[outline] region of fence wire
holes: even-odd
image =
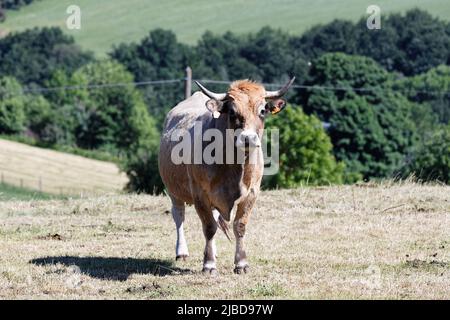
[[[188,79],[184,78],[179,78],[177,79],[153,80],[136,82],[122,83],[89,84],[87,85],[72,85],[53,87],[25,87],[20,91],[8,91],[3,88],[0,88],[0,93],[13,96],[20,95],[45,93],[59,91],[71,91],[84,89],[91,90],[135,86],[133,87],[167,85],[183,83]],[[411,94],[422,94],[440,96],[450,96],[450,91],[435,91],[408,89],[402,90],[393,88],[389,89],[385,88],[377,87],[358,88],[349,86],[347,87],[325,86],[321,85],[307,85],[295,84],[290,87],[292,88],[299,89],[339,91],[372,92],[397,92]],[[193,79],[193,81],[198,81],[205,84],[216,84],[229,85],[233,81],[206,79]],[[261,83],[266,87],[280,87],[285,84],[280,83]]]

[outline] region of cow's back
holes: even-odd
[[[172,136],[176,130],[191,131],[196,121],[202,121],[202,123],[209,123],[211,116],[204,104],[210,99],[201,92],[196,92],[189,98],[179,103],[170,111],[166,117],[160,143],[159,160],[159,169],[161,177],[170,195],[187,203],[193,203],[190,187],[191,183],[187,166],[190,164],[174,164],[171,157],[173,147],[179,143],[178,141],[171,141]]]

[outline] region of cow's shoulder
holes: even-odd
[[[202,115],[208,111],[205,105],[209,98],[201,92],[195,92],[192,96],[184,100],[179,103],[173,108],[172,108],[168,114],[168,118],[173,117],[182,117],[192,115]]]
[[[165,126],[165,130],[169,131],[176,128],[179,129],[189,129],[193,125],[195,121],[209,122],[211,115],[205,105],[209,98],[201,92],[195,92],[192,96],[187,99],[183,100],[170,110],[166,118]]]

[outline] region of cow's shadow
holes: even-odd
[[[123,281],[127,280],[130,275],[135,274],[150,274],[158,276],[189,274],[194,272],[189,269],[182,269],[174,266],[171,260],[131,258],[109,257],[96,257],[90,256],[86,257],[66,256],[49,256],[31,260],[30,263],[41,266],[56,265],[60,264],[72,268],[71,272],[80,272],[94,278],[109,280]]]

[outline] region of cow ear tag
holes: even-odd
[[[270,109],[271,114],[276,114],[283,110],[286,105],[286,102],[284,100],[280,99],[278,100],[276,100],[272,107]]]
[[[218,101],[214,99],[211,99],[206,102],[206,107],[212,114],[215,119],[219,118],[221,114],[220,113],[218,110],[221,109],[221,102]]]

